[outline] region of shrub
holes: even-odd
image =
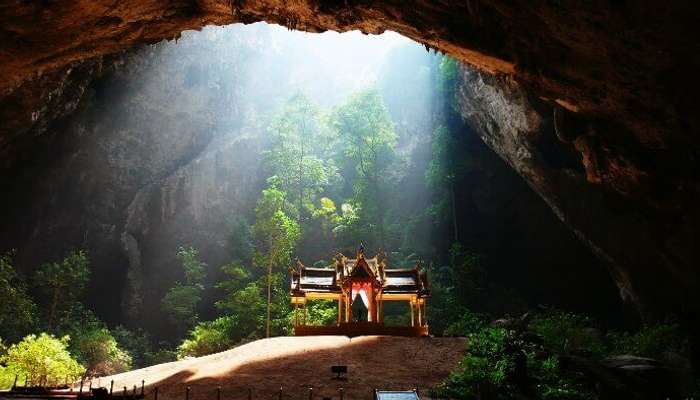
[[[85,368],[78,363],[71,355],[67,349],[70,338],[66,336],[60,339],[42,332],[39,336],[33,335],[28,335],[20,342],[11,346],[6,354],[0,360],[0,364],[6,364],[5,374],[16,375],[26,378],[33,382],[62,382],[66,379],[73,380],[85,373]]]
[[[30,333],[36,325],[37,307],[28,294],[26,286],[23,280],[18,276],[12,263],[12,253],[0,254],[0,300],[0,335],[11,341],[15,341],[21,339],[24,334]]]
[[[89,375],[96,376],[110,375],[127,371],[131,369],[132,359],[129,353],[119,348],[117,342],[111,332],[106,328],[98,326],[91,326],[83,330],[76,333],[73,340],[73,347],[79,360],[85,365]]]
[[[608,340],[610,344],[610,354],[628,354],[655,358],[659,358],[664,352],[671,351],[683,353],[687,350],[687,339],[681,332],[680,327],[676,324],[658,324],[660,325],[647,326],[643,327],[640,331],[632,334],[612,332],[607,335]]]
[[[436,396],[457,399],[587,399],[594,397],[592,392],[577,376],[560,369],[557,355],[548,354],[541,345],[528,342],[515,335],[513,331],[497,328],[485,327],[469,335],[468,352],[459,365],[436,390]]]
[[[437,389],[437,396],[458,399],[488,398],[503,397],[514,391],[507,378],[512,375],[515,368],[515,359],[512,353],[506,351],[509,334],[505,329],[486,328],[469,335],[468,350],[469,354],[465,356],[458,366]]]
[[[484,315],[466,310],[464,311],[459,319],[448,326],[443,333],[446,336],[466,336],[466,335],[478,332],[486,326],[486,318]]]
[[[184,340],[177,350],[177,358],[180,359],[187,357],[198,357],[226,350],[233,345],[233,334],[236,328],[236,321],[234,317],[220,317],[213,321],[200,322],[190,333],[190,337]]]
[[[549,310],[549,311],[534,318],[530,325],[530,329],[541,336],[544,342],[544,345],[548,350],[558,354],[567,354],[575,350],[585,350],[590,352],[596,356],[602,356],[605,351],[605,347],[602,338],[597,329],[593,328],[593,323],[588,317],[577,314],[555,310]]]
[[[145,356],[151,349],[151,343],[149,335],[140,328],[134,331],[131,331],[120,325],[112,329],[112,334],[116,340],[119,347],[128,352],[132,358],[132,368],[139,368],[146,367]]]
[[[177,352],[174,350],[168,349],[166,343],[160,343],[157,350],[149,351],[144,354],[144,365],[148,366],[153,365],[171,362],[177,360]]]
[[[336,323],[338,314],[337,303],[331,300],[318,300],[307,303],[308,311],[307,320],[307,324],[314,325],[331,325]],[[303,312],[303,309],[299,309],[298,311],[301,316]],[[293,317],[294,310],[290,316],[293,321]]]

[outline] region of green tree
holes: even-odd
[[[432,158],[426,172],[426,179],[429,185],[439,193],[440,200],[447,196],[448,199],[451,218],[454,242],[459,242],[458,230],[457,206],[456,202],[455,183],[460,176],[458,168],[459,158],[464,156],[458,155],[458,144],[448,129],[444,126],[439,126],[433,131],[432,140]]]
[[[271,125],[270,130],[273,140],[272,149],[266,153],[268,162],[272,167],[281,190],[287,193],[286,201],[290,202],[294,207],[297,223],[301,225],[305,216],[313,212],[315,198],[334,178],[337,174],[336,169],[327,156],[330,149],[330,136],[318,110],[305,96],[299,94],[291,97],[288,101],[282,113]]]
[[[27,292],[25,283],[19,278],[12,264],[12,253],[7,253],[0,256],[0,300],[0,337],[13,341],[18,340],[32,330],[36,324],[37,307]]]
[[[254,265],[267,269],[267,306],[265,330],[266,337],[270,337],[270,318],[272,305],[273,273],[275,269],[288,266],[291,258],[291,253],[300,237],[300,229],[298,223],[287,216],[283,210],[286,194],[282,191],[273,186],[263,191],[256,207],[256,221],[253,227],[256,243],[256,248],[254,258]]]
[[[177,350],[178,359],[182,359],[188,357],[198,357],[226,350],[230,348],[234,343],[235,332],[237,328],[236,317],[227,316],[218,318],[213,321],[205,321],[198,324],[190,333],[189,338],[184,340]]]
[[[85,327],[74,335],[72,338],[70,347],[75,349],[74,353],[78,359],[86,368],[88,374],[92,376],[102,376],[115,374],[125,372],[131,369],[132,363],[132,358],[130,354],[121,348],[119,346],[115,338],[109,330],[100,323],[96,323]]]
[[[11,346],[8,350],[6,355],[0,357],[0,364],[6,365],[6,371],[13,375],[25,376],[30,382],[41,383],[62,382],[66,379],[73,380],[85,373],[85,368],[78,363],[67,350],[70,339],[67,335],[60,339],[45,333],[38,335],[28,335],[20,342]]]
[[[118,346],[126,351],[132,358],[132,368],[142,368],[148,366],[145,359],[146,354],[150,352],[152,347],[150,337],[147,333],[140,328],[132,331],[119,324],[111,332],[117,342]]]
[[[197,250],[191,247],[180,247],[177,255],[182,265],[184,272],[184,282],[176,282],[174,286],[168,290],[161,302],[161,307],[164,312],[168,314],[169,319],[177,326],[180,333],[183,333],[195,325],[197,320],[197,307],[201,300],[202,293],[204,290],[203,281],[205,277],[205,270],[206,264],[198,260],[199,254]]]
[[[50,332],[55,328],[57,317],[66,313],[72,308],[82,294],[90,276],[89,263],[87,252],[82,250],[72,252],[60,262],[47,263],[41,266],[34,276],[34,282],[38,285],[40,290],[50,299],[48,306],[47,327]]]
[[[395,156],[394,150],[397,138],[392,122],[380,95],[375,89],[369,89],[353,95],[344,103],[335,109],[331,118],[331,123],[334,129],[342,139],[343,155],[354,165],[356,174],[353,187],[355,202],[361,204],[361,218],[364,225],[377,227],[379,245],[384,248],[386,244],[385,230],[386,194],[389,183],[389,168]]]

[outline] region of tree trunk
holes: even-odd
[[[267,289],[267,307],[266,330],[266,338],[270,338],[270,328],[271,306],[271,283],[272,263],[272,259],[270,256],[270,260],[268,263]]]
[[[451,180],[450,183],[451,204],[452,212],[452,218],[454,234],[454,241],[455,243],[459,242],[458,235],[458,225],[456,211],[456,204],[454,184],[453,180]]]
[[[52,333],[53,325],[55,317],[56,310],[59,298],[59,288],[58,286],[54,287],[54,288],[50,310],[48,321],[48,330],[51,334]]]

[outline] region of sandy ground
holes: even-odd
[[[142,379],[146,385],[146,400],[154,400],[154,388],[158,386],[158,400],[185,400],[186,387],[191,387],[189,400],[217,400],[217,386],[221,386],[221,400],[246,400],[250,389],[253,400],[278,400],[281,386],[284,400],[309,400],[309,387],[313,388],[313,398],[320,400],[325,397],[338,398],[342,387],[344,400],[371,399],[374,388],[393,390],[409,390],[415,387],[421,392],[444,379],[460,360],[466,348],[466,340],[462,338],[415,338],[380,336],[369,336],[350,338],[343,336],[310,336],[306,337],[279,337],[255,341],[227,351],[203,357],[158,365],[100,379],[100,385],[109,387],[110,380],[114,380],[115,395],[125,386],[131,389],[135,384],[140,388]],[[330,370],[331,365],[348,365],[347,380],[336,380]]]

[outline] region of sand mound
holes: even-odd
[[[253,399],[277,400],[281,386],[284,400],[309,400],[309,387],[313,387],[313,398],[318,399],[325,397],[339,398],[339,389],[343,387],[344,399],[371,399],[373,388],[396,389],[427,388],[443,380],[460,360],[466,348],[466,340],[462,338],[417,338],[374,336],[350,338],[342,336],[309,336],[305,337],[279,337],[255,341],[224,352],[198,358],[162,364],[101,379],[101,385],[109,387],[110,380],[114,380],[115,392],[146,382],[146,400],[153,400],[154,387],[158,387],[158,400],[184,400],[187,385],[191,388],[189,400],[216,400],[217,387],[221,386],[221,400],[246,400],[250,389]],[[348,365],[347,380],[336,380],[329,370],[332,365]]]

